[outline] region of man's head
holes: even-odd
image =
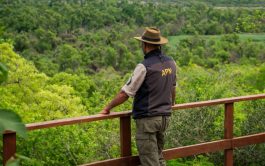
[[[155,28],[146,28],[142,36],[140,37],[133,37],[136,39],[140,41],[142,41],[142,47],[143,51],[145,54],[152,50],[161,48],[161,45],[165,44],[169,41],[167,39],[161,36],[160,31],[159,29]]]

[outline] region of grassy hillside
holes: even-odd
[[[240,40],[244,41],[245,40],[251,40],[255,42],[265,42],[265,33],[262,33],[258,34],[236,34],[238,35]],[[176,36],[170,36],[169,39],[170,43],[168,44],[172,45],[176,45],[175,44],[180,42],[181,40],[186,39],[192,37],[194,37],[194,35],[180,35]],[[223,35],[198,35],[198,36],[203,38],[207,40],[220,40]]]

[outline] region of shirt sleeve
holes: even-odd
[[[125,85],[122,87],[122,91],[124,91],[128,96],[133,97],[134,97],[136,93],[142,84],[145,78],[146,74],[146,67],[142,64],[138,64],[135,69],[132,75]]]

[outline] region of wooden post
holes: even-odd
[[[132,152],[131,154],[131,120],[130,116],[125,116],[127,117],[120,117],[120,141],[121,153],[121,157],[131,156]]]
[[[232,139],[233,137],[233,115],[234,107],[234,103],[226,103],[225,106],[225,114],[224,131],[224,138],[227,139]],[[224,165],[227,166],[233,166],[233,149],[225,149],[224,152],[225,158]]]
[[[9,133],[4,133],[3,136],[3,165],[6,165],[6,163],[11,157],[15,157],[16,149],[16,134],[15,132],[11,132]]]

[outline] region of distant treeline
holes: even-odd
[[[132,69],[141,58],[142,55],[138,48],[138,43],[130,38],[141,33],[141,28],[147,26],[155,26],[160,28],[165,36],[173,36],[181,34],[201,34],[205,35],[214,34],[224,34],[238,32],[256,33],[265,32],[265,28],[264,23],[265,15],[263,10],[252,10],[242,9],[220,10],[210,7],[203,3],[166,3],[150,3],[142,1],[123,1],[111,0],[105,1],[91,0],[87,1],[83,0],[76,1],[70,0],[51,1],[37,0],[1,0],[0,15],[0,33],[2,40],[11,40],[15,48],[15,50],[29,60],[33,61],[38,69],[49,75],[62,71],[73,73],[85,73],[90,74],[96,72],[102,67],[113,66],[115,70],[126,72]]]
[[[263,0],[201,0],[201,1],[210,3],[214,5],[247,5],[245,6],[254,5],[263,5],[263,6],[265,5],[265,1]]]

